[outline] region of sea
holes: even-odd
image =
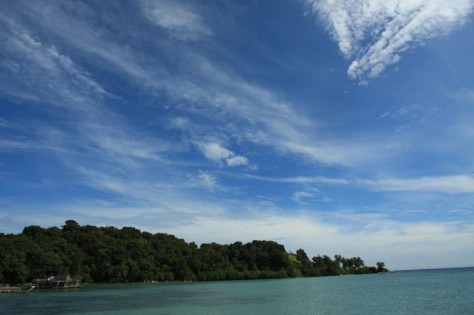
[[[211,314],[259,314],[325,314],[430,314],[474,314],[474,268],[447,269],[404,271],[382,274],[267,280],[173,283],[113,284],[84,284],[80,289],[62,290],[38,290],[22,294],[0,294],[0,314],[184,314],[188,315]]]

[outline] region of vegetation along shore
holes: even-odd
[[[244,244],[240,242],[224,245],[214,243],[197,245],[193,242],[189,243],[172,235],[160,233],[153,234],[130,227],[119,228],[113,227],[82,226],[73,220],[68,220],[61,228],[55,227],[43,228],[39,226],[28,226],[19,234],[0,234],[0,283],[9,284],[27,283],[34,279],[47,277],[53,275],[70,275],[91,283],[107,282],[188,281],[261,279],[295,277],[305,277],[388,272],[383,262],[378,262],[376,267],[366,266],[360,257],[346,258],[336,254],[334,258],[319,255],[310,259],[302,248],[293,253],[286,252],[284,246],[273,241],[265,241],[257,240]]]

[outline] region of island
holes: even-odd
[[[191,281],[235,280],[328,276],[354,274],[383,273],[388,271],[383,262],[378,262],[376,266],[366,266],[360,257],[346,258],[336,254],[333,259],[325,255],[309,258],[303,249],[298,249],[295,253],[287,252],[284,246],[274,241],[256,240],[247,243],[237,242],[225,245],[210,243],[198,245],[193,242],[189,243],[172,235],[161,233],[152,234],[132,227],[117,228],[112,226],[100,227],[89,225],[82,226],[73,220],[68,220],[61,228],[55,227],[43,228],[36,225],[25,227],[20,234],[0,234],[0,284],[19,284],[46,277],[68,275],[88,283],[142,282]]]

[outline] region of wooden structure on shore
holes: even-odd
[[[72,279],[69,275],[67,276],[52,276],[46,279],[34,279],[32,283],[37,289],[60,289],[75,288],[79,288],[80,286],[80,280],[73,278]]]

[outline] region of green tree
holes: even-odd
[[[164,233],[151,234],[132,227],[117,228],[113,227],[80,226],[75,220],[67,220],[61,229],[56,227],[44,228],[34,225],[25,227],[19,235],[0,233],[0,282],[13,284],[30,281],[35,278],[69,274],[80,277],[86,282],[132,282],[158,280],[165,281],[276,278],[303,276],[335,275],[350,273],[370,273],[387,271],[384,263],[378,262],[376,267],[366,267],[360,257],[346,258],[336,254],[333,260],[326,255],[313,257],[311,261],[303,249],[297,250],[296,254],[287,253],[283,245],[273,241],[256,240],[245,244],[238,242],[228,245],[222,245],[215,243],[197,245]]]

